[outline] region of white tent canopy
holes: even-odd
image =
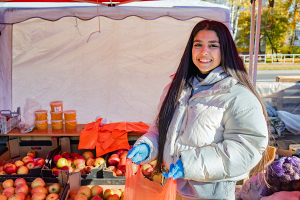
[[[77,110],[78,123],[87,123],[95,120],[96,115],[106,118],[111,122],[124,121],[142,121],[149,124],[157,113],[158,101],[163,89],[170,81],[169,75],[174,73],[179,63],[191,30],[198,21],[205,19],[209,19],[221,21],[229,27],[229,9],[220,5],[210,4],[199,1],[161,1],[157,2],[137,2],[114,7],[99,6],[97,11],[97,6],[92,4],[74,3],[70,4],[62,3],[45,4],[17,3],[0,3],[0,109],[16,110],[17,106],[23,109],[27,98],[33,99],[41,104],[43,109],[50,110],[49,101],[64,100],[64,110],[73,109]],[[100,23],[100,32],[92,33],[99,30]]]

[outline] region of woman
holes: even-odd
[[[198,23],[193,29],[176,73],[172,81],[165,89],[161,98],[160,111],[155,122],[146,134],[140,137],[128,154],[128,158],[137,163],[147,163],[157,159],[156,171],[161,171],[163,165],[169,168],[169,173],[164,172],[163,175],[168,178],[177,179],[177,193],[180,199],[235,199],[234,191],[236,181],[248,177],[250,170],[258,164],[267,146],[268,140],[268,133],[266,119],[266,113],[261,99],[251,82],[228,29],[223,23],[206,20]]]

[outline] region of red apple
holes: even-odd
[[[116,173],[117,176],[125,176],[125,170],[126,170],[125,166],[121,166],[117,168]]]
[[[25,163],[25,165],[29,170],[35,167],[35,162],[33,161],[27,161],[29,162]]]
[[[53,163],[56,165],[59,159],[63,157],[60,155],[55,155],[53,158]]]
[[[114,195],[109,195],[106,200],[120,200],[119,196],[116,194],[112,194]]]
[[[36,158],[36,152],[32,150],[33,151],[29,151],[27,154],[27,156],[32,156],[30,157]]]
[[[124,151],[120,156],[120,158],[127,157],[128,151]]]
[[[118,167],[123,166],[127,165],[126,164],[127,157],[126,159],[126,157],[122,157],[121,159],[120,157],[120,162],[118,163]]]
[[[92,152],[91,151],[87,151],[82,154],[82,155],[85,159],[87,162],[88,158],[94,158],[94,156]]]
[[[117,151],[116,154],[120,157],[125,150],[121,149]]]
[[[40,192],[45,194],[46,196],[48,194],[48,190],[43,186],[37,186],[33,188],[32,187],[31,194],[32,195],[35,193],[40,193]]]
[[[5,194],[0,194],[0,200],[7,200],[8,199],[7,196],[3,195]]]
[[[87,200],[87,197],[85,195],[81,194],[77,194],[74,196],[74,200]]]
[[[75,194],[79,195],[77,194],[82,194],[86,196],[88,200],[91,196],[91,189],[89,187],[85,186],[81,186],[77,189],[77,193]]]
[[[52,194],[47,195],[46,200],[57,200],[61,197],[59,195],[55,193],[50,193]]]
[[[94,196],[91,200],[104,200],[102,198],[98,196]]]
[[[3,171],[4,169],[4,165],[0,165],[0,171]]]
[[[85,167],[85,169],[87,174],[91,173],[91,170],[95,167],[91,166],[89,166]]]
[[[36,192],[36,193],[32,195],[31,200],[45,200],[46,199],[46,195],[44,193],[40,192]]]
[[[75,159],[76,157],[81,156],[77,153],[71,153],[71,158]]]
[[[108,162],[109,165],[117,166],[120,161],[120,159],[117,154],[113,154],[109,157]]]
[[[24,163],[25,164],[30,161],[34,161],[34,158],[30,156],[25,156],[22,160]]]
[[[74,164],[75,166],[82,163],[85,164],[85,158],[82,156],[77,156],[74,160]]]
[[[88,158],[86,162],[86,165],[89,166],[94,166],[95,160],[94,158]]]
[[[27,184],[26,180],[23,178],[17,178],[14,182],[14,186],[17,187],[19,185],[23,184]]]
[[[110,166],[107,168],[106,169],[111,171],[116,172],[117,169],[116,166]]]
[[[25,194],[26,195],[28,195],[29,191],[29,186],[28,188],[27,184],[22,184],[17,186],[16,185],[15,192],[16,193],[20,193],[21,192]]]
[[[99,167],[105,164],[105,162],[104,158],[100,157],[97,157],[95,160],[94,165],[95,167]]]
[[[71,192],[70,193],[70,198],[74,197],[76,195],[77,191],[76,190]]]
[[[15,193],[15,188],[13,187],[8,187],[3,190],[3,194],[7,193],[10,194],[10,193],[13,194]]]
[[[60,169],[55,169],[57,170],[52,170],[52,172],[54,176],[58,176],[61,171]]]
[[[4,170],[6,174],[11,174],[16,172],[17,170],[17,169],[16,165],[11,163],[8,163],[4,165]]]
[[[142,166],[142,172],[144,176],[150,176],[154,168],[149,164],[145,164],[143,165]]]
[[[17,170],[17,174],[21,175],[22,174],[28,174],[29,173],[29,169],[25,166],[19,166]]]
[[[72,167],[68,166],[64,166],[60,169],[63,170],[65,170],[69,172],[70,174],[73,170]]]
[[[103,194],[104,199],[107,199],[109,195],[113,195],[114,193],[112,189],[106,189]]]
[[[73,163],[74,165],[74,159],[72,158],[66,158],[68,162],[68,166],[72,166]]]
[[[43,166],[45,162],[45,159],[41,158],[40,158],[36,160],[36,166]]]
[[[71,154],[67,152],[63,152],[62,154],[61,152],[61,156],[64,158],[70,158],[71,156]]]
[[[15,195],[17,198],[18,199],[25,200],[26,198],[26,194],[22,192],[20,192]]]

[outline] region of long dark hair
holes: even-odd
[[[192,52],[193,42],[194,38],[199,31],[204,30],[210,30],[215,31],[219,39],[221,55],[221,65],[224,71],[229,75],[233,77],[240,83],[249,89],[257,98],[260,102],[262,106],[266,121],[267,119],[267,113],[264,106],[260,96],[257,92],[251,81],[245,68],[242,60],[239,56],[236,46],[228,29],[224,24],[216,21],[205,20],[196,24],[192,31],[187,44],[180,63],[169,89],[160,109],[156,123],[158,124],[159,138],[159,145],[157,163],[155,170],[157,173],[162,171],[163,157],[164,148],[166,139],[167,133],[177,105],[180,95],[183,89],[187,84],[189,79],[197,74],[199,70],[194,64],[192,60]]]

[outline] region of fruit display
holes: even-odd
[[[9,162],[5,164],[0,166],[0,175],[22,175],[29,174],[31,169],[39,168],[39,170],[43,167],[45,163],[45,159],[43,158],[35,158],[36,156],[36,152],[34,151],[29,151],[25,157],[18,159],[14,161],[9,161]]]
[[[123,189],[119,189],[107,188],[106,189],[99,185],[93,185],[89,186],[80,186],[77,190],[71,191],[70,191],[69,195],[68,200],[118,200],[123,199]]]
[[[50,200],[61,199],[60,197],[62,194],[63,188],[57,183],[50,183],[47,187],[45,181],[41,178],[35,178],[31,183],[27,181],[23,178],[18,178],[14,180],[12,179],[8,179],[2,182],[2,184],[0,187],[0,199],[3,200],[30,200],[28,199],[35,200]]]
[[[52,170],[53,175],[58,176],[59,173],[63,170],[65,170],[69,172],[69,173],[74,172],[80,172],[82,176],[91,173],[91,170],[95,168],[102,169],[102,168],[105,164],[105,159],[101,157],[99,157],[95,158],[94,154],[90,151],[85,151],[82,155],[75,153],[62,152],[60,155],[57,155],[53,156],[52,163],[53,161],[54,166]]]

